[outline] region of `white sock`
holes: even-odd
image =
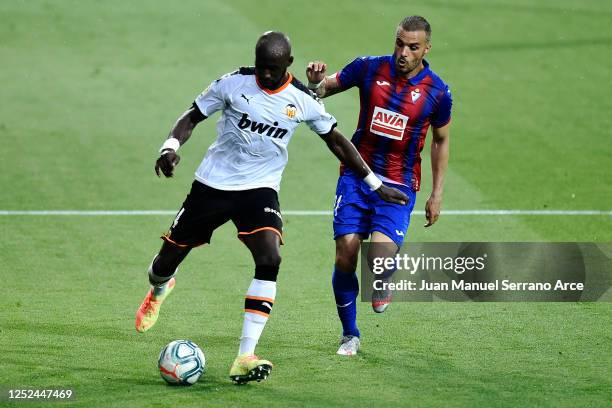
[[[245,353],[254,354],[255,348],[262,333],[274,303],[276,292],[276,282],[263,280],[253,279],[247,291],[245,299],[245,310],[243,327],[239,351],[239,356]]]

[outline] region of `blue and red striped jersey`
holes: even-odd
[[[421,154],[429,126],[442,127],[449,123],[451,119],[452,98],[449,88],[429,67],[428,63],[424,60],[424,69],[410,80],[396,74],[393,55],[359,57],[338,72],[337,79],[343,90],[357,86],[360,93],[360,110],[358,122],[352,141],[366,162],[381,179],[410,186],[416,191],[420,190],[421,168]],[[341,165],[341,174],[351,173],[349,169]]]

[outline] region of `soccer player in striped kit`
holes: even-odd
[[[280,187],[281,176],[288,159],[287,147],[297,126],[303,121],[324,140],[330,150],[345,164],[374,187],[382,199],[400,203],[408,202],[405,194],[396,189],[381,184],[364,162],[353,145],[337,130],[335,118],[326,112],[319,99],[287,71],[293,60],[289,38],[281,32],[267,32],[259,38],[255,48],[255,66],[240,69],[213,82],[178,119],[160,150],[160,157],[156,160],[155,172],[170,178],[180,159],[176,152],[189,138],[196,125],[218,111],[222,111],[217,127],[217,139],[209,148],[197,171],[190,191],[164,239],[164,243],[149,267],[148,274],[151,287],[136,314],[135,325],[138,332],[146,332],[156,323],[161,305],[175,286],[177,267],[193,248],[210,242],[215,229],[231,220],[236,227],[238,236],[250,251],[255,264],[254,275],[245,297],[244,320],[238,353],[230,370],[230,379],[237,383],[266,379],[272,368],[272,363],[255,355],[255,349],[273,307],[276,295],[276,280],[281,260],[280,247],[282,240],[282,217],[277,193]]]
[[[438,219],[442,202],[444,176],[447,168],[449,153],[449,135],[452,99],[448,86],[431,70],[425,57],[431,48],[431,27],[424,17],[410,16],[402,20],[396,29],[394,53],[390,55],[359,57],[331,76],[326,76],[326,63],[319,61],[309,63],[307,69],[309,87],[322,98],[357,87],[360,95],[360,110],[357,128],[351,141],[378,178],[387,185],[397,187],[411,199],[407,206],[384,202],[349,168],[341,166],[334,210],[334,237],[336,244],[336,254],[332,282],[339,317],[343,327],[343,333],[338,351],[339,355],[355,355],[360,348],[360,332],[356,323],[356,301],[360,286],[355,272],[361,241],[370,237],[369,259],[393,256],[401,246],[408,228],[411,214],[421,179],[421,153],[430,125],[433,133],[431,148],[433,188],[425,207],[427,222],[426,227],[433,225]],[[391,292],[387,290],[373,290],[372,307],[376,313],[384,313],[391,300]],[[393,271],[387,271],[382,277],[388,281]]]

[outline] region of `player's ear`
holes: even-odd
[[[431,43],[427,42],[424,52],[424,56],[425,55],[431,50],[431,45],[432,47]]]
[[[291,66],[294,60],[293,56],[289,56],[288,60],[288,64],[287,67]]]

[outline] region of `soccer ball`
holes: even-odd
[[[175,340],[168,344],[161,352],[158,361],[158,365],[161,376],[167,383],[174,385],[194,385],[205,371],[205,356],[201,349],[194,343],[188,340]]]

